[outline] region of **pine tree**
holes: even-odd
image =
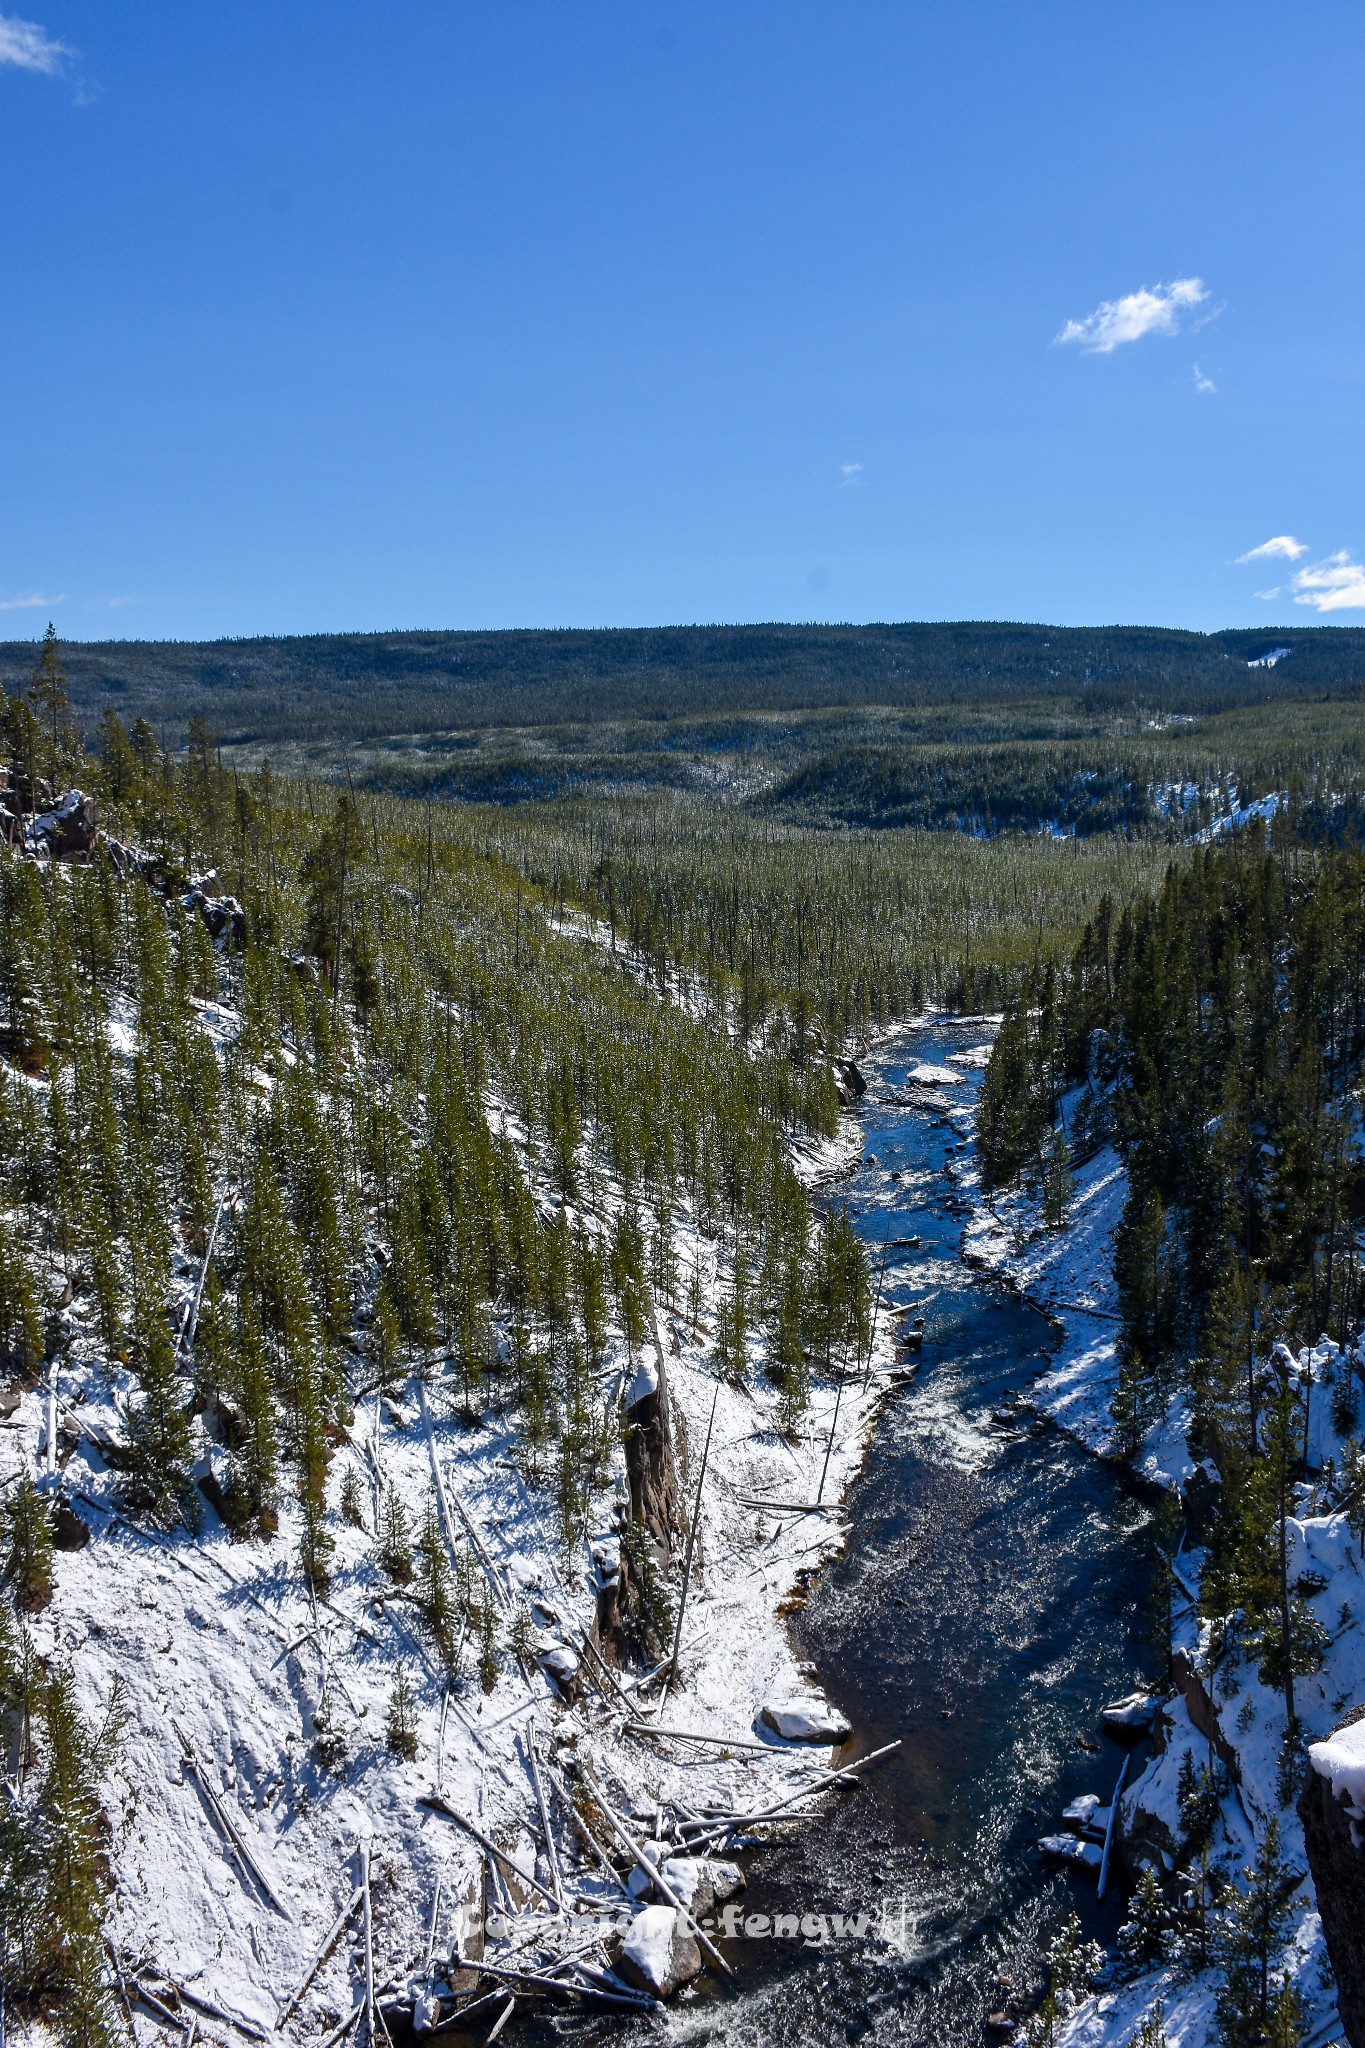
[[[387,1278],[380,1283],[375,1299],[370,1328],[370,1346],[380,1390],[387,1395],[395,1395],[401,1382],[399,1367],[401,1332]]]
[[[320,1377],[310,1358],[298,1376],[295,1391],[295,1432],[300,1533],[298,1561],[305,1579],[316,1592],[325,1593],[330,1585],[330,1562],[336,1544],[326,1526],[326,1478],[330,1451],[324,1421]]]
[[[731,1287],[718,1316],[713,1357],[720,1376],[733,1386],[742,1384],[747,1373],[748,1302],[747,1263],[741,1249],[737,1248]]]
[[[376,1553],[381,1564],[393,1583],[400,1586],[407,1586],[413,1578],[413,1560],[407,1515],[392,1482],[385,1489],[380,1502],[376,1543]]]
[[[5,1576],[12,1582],[17,1606],[24,1612],[36,1612],[47,1606],[52,1597],[54,1544],[48,1500],[26,1470],[9,1494],[0,1519],[0,1528],[8,1544]]]
[[[339,1509],[343,1519],[351,1526],[362,1529],[366,1527],[362,1494],[356,1467],[352,1464],[348,1464],[343,1475],[339,1499]]]
[[[20,1237],[4,1216],[0,1213],[0,1366],[13,1373],[29,1375],[42,1360],[43,1351],[38,1289]]]
[[[1166,1959],[1170,1942],[1170,1912],[1155,1870],[1150,1864],[1145,1866],[1129,1904],[1128,1917],[1119,1930],[1117,1938],[1118,1953],[1125,1966],[1135,1972]]]
[[[406,1665],[400,1663],[397,1668],[386,1718],[386,1742],[390,1751],[409,1762],[415,1760],[418,1745],[417,1736],[416,1709]]]
[[[117,2037],[112,2001],[104,1984],[103,1932],[109,1886],[105,1848],[107,1830],[98,1795],[97,1778],[107,1763],[122,1717],[122,1698],[116,1687],[104,1730],[89,1730],[76,1707],[73,1679],[68,1669],[59,1666],[48,1676],[43,1699],[43,1732],[47,1763],[38,1803],[47,1843],[48,1911],[59,1944],[60,2038],[64,2048],[111,2048]]]
[[[241,1421],[240,1431],[231,1445],[229,1496],[241,1515],[240,1526],[269,1537],[278,1529],[278,1499],[280,1452],[271,1369],[264,1338],[250,1299],[240,1303],[234,1354],[231,1359],[228,1385],[236,1401]]]
[[[1055,1128],[1045,1161],[1043,1181],[1043,1216],[1047,1228],[1055,1232],[1061,1230],[1067,1222],[1073,1193],[1073,1179],[1066,1136],[1062,1126],[1058,1124]]]
[[[445,1543],[434,1499],[428,1499],[417,1541],[417,1603],[420,1616],[450,1678],[455,1675],[458,1647],[456,1624],[460,1605],[468,1611],[472,1590],[468,1552],[462,1549],[458,1560],[463,1570],[463,1584],[454,1586]]]
[[[176,1368],[176,1351],[162,1315],[153,1309],[147,1321],[133,1331],[133,1359],[140,1397],[130,1413],[127,1426],[128,1448],[123,1490],[128,1507],[161,1523],[170,1521],[189,1493],[190,1428],[183,1389]]]
[[[509,1645],[513,1658],[524,1667],[528,1667],[534,1658],[536,1645],[535,1630],[529,1606],[524,1598],[519,1600],[513,1618],[509,1641]]]
[[[1275,1966],[1290,1921],[1290,1898],[1298,1876],[1280,1854],[1278,1822],[1272,1817],[1266,1828],[1254,1868],[1245,1869],[1246,1889],[1232,1888],[1216,1925],[1215,1952],[1223,1974],[1217,2004],[1220,2038],[1225,2048],[1295,2048],[1302,2011],[1297,1992],[1287,1976],[1276,1979]]]
[[[60,643],[53,624],[49,622],[43,641],[39,660],[30,680],[28,698],[38,728],[40,773],[59,780],[75,754],[67,722],[68,699],[67,679],[60,663]]]

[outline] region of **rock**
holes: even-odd
[[[835,1743],[845,1741],[852,1731],[850,1723],[839,1713],[824,1702],[792,1700],[765,1703],[760,1711],[759,1720],[784,1740],[817,1743]]]
[[[55,1549],[67,1552],[77,1551],[84,1548],[90,1541],[91,1533],[89,1526],[84,1520],[66,1501],[58,1499],[53,1506],[51,1517]]]
[[[673,1856],[659,1866],[662,1876],[694,1919],[699,1921],[711,1911],[715,1901],[710,1867],[705,1860],[686,1856]]]
[[[746,1879],[742,1870],[736,1863],[713,1858],[706,1861],[711,1884],[713,1899],[716,1904],[722,1904],[745,1888]]]
[[[1042,1837],[1039,1843],[1040,1850],[1049,1859],[1061,1862],[1071,1862],[1098,1871],[1103,1857],[1102,1846],[1097,1843],[1069,1833]]]
[[[94,800],[82,791],[73,789],[65,793],[53,809],[42,814],[34,820],[34,832],[44,837],[54,858],[65,861],[86,858],[94,847],[97,829],[97,815]]]
[[[850,1108],[867,1093],[867,1082],[852,1059],[835,1059],[832,1063],[833,1080],[842,1105]]]
[[[540,1655],[538,1659],[540,1667],[549,1677],[563,1700],[571,1706],[582,1697],[582,1684],[579,1660],[573,1651],[564,1645],[555,1645]]]
[[[1365,1789],[1365,1708],[1356,1707],[1327,1740],[1310,1745],[1306,1783],[1297,1806],[1327,1949],[1337,1987],[1337,2007],[1350,2048],[1365,2048],[1365,1844],[1360,1821],[1365,1812],[1359,1796]]]
[[[209,1502],[226,1526],[232,1526],[232,1516],[229,1503],[224,1490],[216,1474],[211,1468],[198,1476],[197,1483],[200,1491]]]
[[[1103,1708],[1101,1718],[1106,1728],[1115,1738],[1136,1740],[1150,1731],[1158,1710],[1159,1702],[1153,1697],[1139,1691]]]
[[[636,1915],[624,1940],[617,1965],[620,1974],[629,1984],[664,1999],[700,1974],[702,1959],[697,1939],[672,1907],[652,1904]]]
[[[637,1364],[633,1378],[625,1392],[625,1406],[629,1410],[657,1394],[659,1382],[657,1370],[643,1354]]]
[[[636,1863],[627,1878],[627,1888],[633,1900],[645,1899],[653,1887],[653,1879],[641,1864]],[[642,1844],[643,1851],[655,1869],[660,1869],[668,1859],[670,1853],[668,1844],[655,1840],[646,1839]]]
[[[1092,1794],[1085,1794],[1071,1801],[1063,1810],[1061,1820],[1077,1832],[1081,1832],[1094,1824],[1094,1818],[1100,1806],[1099,1796]]]

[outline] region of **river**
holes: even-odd
[[[795,1626],[801,1650],[852,1724],[860,1751],[900,1738],[903,1747],[804,1829],[746,1854],[749,1914],[874,1914],[871,1932],[825,1943],[742,1939],[728,1945],[739,1981],[724,1991],[709,1978],[672,2007],[663,2030],[677,2042],[777,2048],[856,2041],[978,2048],[1009,1987],[1037,1975],[1039,1947],[1074,1906],[1090,1934],[1111,1940],[1123,1907],[1115,1890],[1101,1906],[1092,1875],[1060,1875],[1040,1859],[1038,1836],[1055,1831],[1062,1804],[1084,1791],[1109,1799],[1123,1757],[1099,1723],[1103,1703],[1135,1687],[1151,1664],[1143,1634],[1151,1560],[1150,1508],[1115,1472],[1026,1410],[1003,1420],[998,1412],[1043,1369],[1054,1340],[1048,1321],[963,1264],[945,1159],[959,1135],[933,1111],[890,1105],[910,1067],[983,1042],[981,1026],[942,1023],[907,1032],[866,1062],[866,1164],[839,1187],[878,1267],[886,1239],[919,1237],[918,1248],[891,1253],[886,1292],[891,1305],[921,1311],[927,1328],[916,1372],[880,1414],[865,1467],[848,1498],[848,1547],[822,1574]],[[607,2025],[579,2020],[555,2028],[578,2039],[608,2039]],[[952,1093],[960,1102],[980,1084],[971,1072]],[[657,2031],[610,2028],[619,2041]]]

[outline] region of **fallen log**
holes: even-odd
[[[663,1726],[656,1723],[635,1720],[626,1723],[624,1732],[687,1741],[702,1745],[727,1748],[740,1748],[774,1753],[774,1745],[751,1738],[717,1735]]]
[[[563,1880],[535,1749],[536,1725],[533,1717],[525,1738],[525,1745],[528,1763],[544,1833],[547,1858],[550,1868],[554,1893],[561,1911],[565,1911]]]
[[[277,2026],[283,2026],[302,2000],[317,1974],[327,1960],[348,1924],[362,1903],[364,1889],[357,1885],[349,1902],[335,1921],[323,1944],[300,1983],[280,2013]]]
[[[732,1814],[707,1822],[690,1846],[695,1847],[703,1840],[719,1839],[725,1835],[735,1833],[760,1822],[788,1817],[794,1806],[836,1783],[852,1781],[853,1772],[901,1748],[902,1740],[897,1740],[821,1776],[771,1807],[744,1814]],[[681,1831],[685,1836],[696,1833],[695,1824],[684,1823]]]
[[[520,1883],[528,1884],[545,1898],[558,1914],[565,1910],[555,1895],[534,1876],[525,1871],[487,1836],[439,1794],[419,1796],[417,1804],[446,1818],[462,1829]]]
[[[614,2008],[650,2013],[659,2009],[659,2002],[622,1984],[619,1991],[578,1984],[571,1984],[551,1975],[526,1969],[511,1969],[484,1959],[480,1961],[467,1960],[457,1956],[454,1960],[457,1966],[477,1971],[509,1984],[529,1985],[546,1994],[563,1998],[580,1998],[593,2002],[602,2002]]]
[[[212,1815],[244,1875],[274,1909],[287,1920],[292,1920],[292,1915],[276,1894],[223,1805],[208,1775],[200,1763],[186,1734],[172,1717],[172,1726],[182,1746],[184,1761],[193,1772]]]
[[[656,1890],[680,1916],[695,1935],[702,1950],[724,1975],[733,1977],[734,1972],[687,1907],[640,1844],[634,1840],[605,1797],[585,1763],[584,1774],[604,1814],[618,1837],[631,1852],[640,1868],[644,1870]]]
[[[272,2041],[271,2033],[255,2024],[225,2010],[162,1972],[158,1972],[163,1982],[176,1992],[177,1997],[206,2016],[213,2018],[243,2034],[250,2039],[262,2042]]]
[[[790,1502],[737,1494],[733,1497],[741,1505],[770,1511],[792,1513],[800,1516],[814,1514],[833,1516],[841,1511],[836,1504]]]

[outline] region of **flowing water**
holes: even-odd
[[[742,1938],[727,1945],[739,1981],[723,1991],[709,1978],[664,2023],[674,2040],[773,2047],[856,2041],[978,2047],[1010,1987],[1037,1978],[1039,1946],[1074,1906],[1091,1935],[1111,1938],[1123,1907],[1114,1893],[1100,1905],[1093,1876],[1050,1871],[1036,1848],[1070,1798],[1091,1790],[1108,1802],[1123,1757],[1100,1727],[1100,1706],[1141,1680],[1150,1555],[1149,1508],[1114,1472],[1025,1410],[1014,1419],[998,1412],[1044,1368],[1053,1337],[1045,1319],[963,1265],[945,1158],[959,1134],[930,1111],[887,1105],[909,1067],[982,1042],[981,1027],[940,1024],[912,1032],[867,1063],[866,1151],[877,1159],[839,1186],[878,1266],[886,1239],[919,1236],[918,1248],[890,1252],[885,1298],[926,1317],[919,1370],[880,1414],[865,1470],[848,1496],[848,1548],[821,1576],[796,1626],[800,1646],[867,1751],[900,1737],[903,1747],[798,1834],[747,1855],[746,1914],[874,1915],[866,1934],[826,1940]],[[601,2021],[560,2027],[578,2038],[607,2038]],[[973,1073],[952,1092],[961,1101],[980,1084]]]

